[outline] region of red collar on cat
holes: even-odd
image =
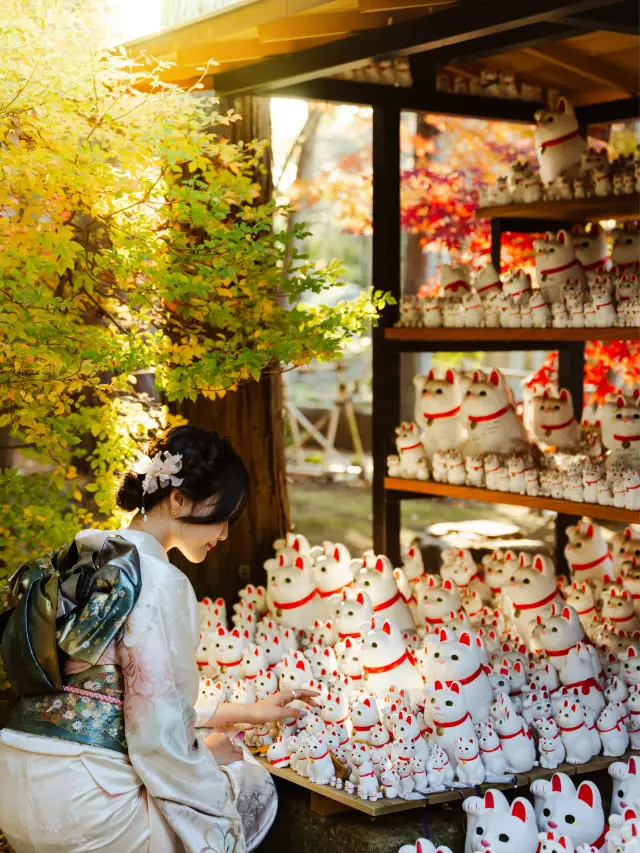
[[[399,448],[400,452],[405,452],[422,446],[422,442],[419,442],[415,444],[407,447],[401,447]]]
[[[511,408],[509,404],[498,411],[493,413],[489,415],[480,416],[468,415],[468,420],[475,423],[491,421],[500,417],[507,413]]]
[[[547,604],[551,602],[555,598],[557,594],[557,590],[554,589],[549,595],[539,601],[527,604],[520,604],[514,603],[514,608],[520,610],[528,610],[537,608]]]
[[[344,589],[349,588],[353,586],[353,582],[350,582],[339,588],[326,592],[324,592],[318,589],[318,594],[323,598],[327,598],[334,595],[338,594]]]
[[[270,759],[270,763],[273,765],[277,765],[285,761],[289,761],[291,756],[289,755],[288,755],[283,757],[275,759]]]
[[[640,434],[632,436],[622,436],[614,434],[613,438],[618,441],[640,441]]]
[[[476,289],[478,294],[487,290],[491,289],[496,288],[502,288],[502,283],[499,281],[495,281],[484,286]]]
[[[423,413],[424,418],[427,420],[432,420],[439,419],[456,415],[461,410],[461,406],[460,406],[448,411],[440,413]]]
[[[466,291],[470,291],[470,287],[468,283],[464,280],[460,279],[445,285],[444,290],[446,291],[450,290],[456,293],[460,288]]]
[[[556,146],[572,139],[582,136],[581,132],[578,127],[577,129],[557,138],[546,141],[540,142],[540,148],[542,152],[547,148]]]
[[[557,268],[545,269],[541,269],[540,272],[541,275],[549,275],[565,271],[578,264],[579,262],[575,258],[568,263],[562,266]]]
[[[318,589],[313,589],[306,597],[297,601],[286,603],[273,602],[274,606],[277,610],[289,610],[297,608],[312,601],[318,593]]]
[[[562,424],[556,425],[552,425],[540,424],[542,430],[548,431],[552,431],[566,428],[570,426],[574,421],[573,417],[566,422]]]
[[[379,674],[391,671],[399,666],[407,660],[412,661],[408,650],[405,650],[404,654],[400,658],[388,665],[379,667],[363,666],[363,671],[367,674]]]
[[[610,552],[606,552],[603,556],[591,562],[582,564],[572,563],[570,565],[572,570],[587,570],[595,567],[599,565],[607,559],[612,559]]]
[[[480,665],[476,671],[469,676],[461,679],[454,679],[450,681],[445,680],[445,684],[449,687],[455,682],[464,685],[468,684],[474,681],[483,671],[482,665]]]
[[[396,603],[400,599],[401,595],[400,590],[390,599],[377,605],[373,607],[374,612],[379,612],[386,609]]]
[[[468,711],[463,717],[455,721],[449,722],[438,721],[434,719],[433,724],[435,727],[448,728],[454,727],[460,725],[468,719],[472,719]]]

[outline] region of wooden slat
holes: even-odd
[[[449,350],[458,342],[475,342],[479,344],[491,342],[535,343],[544,342],[554,343],[569,342],[585,342],[593,340],[640,340],[640,328],[632,327],[569,329],[510,329],[500,328],[496,329],[484,328],[403,328],[395,327],[385,329],[385,339],[402,342],[440,342],[450,344]]]
[[[424,8],[438,5],[440,6],[449,5],[457,0],[454,0],[422,0],[359,0],[358,5],[361,13],[390,12],[415,8]]]
[[[332,36],[363,30],[387,26],[389,22],[389,16],[377,14],[369,15],[362,15],[357,11],[326,14],[311,14],[299,15],[295,17],[266,23],[258,26],[258,32],[259,40],[266,43],[293,40],[304,40],[315,37],[328,38]],[[298,49],[306,45],[297,45]]]
[[[415,494],[432,495],[479,502],[520,506],[577,516],[585,515],[591,517],[628,524],[637,523],[640,519],[640,513],[636,511],[590,503],[582,503],[544,497],[536,497],[508,492],[503,492],[479,488],[424,481],[386,477],[385,486],[386,490],[399,491]]]
[[[612,219],[621,220],[636,219],[640,217],[640,193],[626,195],[548,202],[492,206],[476,209],[475,217],[488,219],[503,218],[550,219],[564,221],[586,222]]]
[[[582,52],[562,43],[540,46],[524,48],[527,54],[538,57],[544,61],[558,66],[599,84],[619,90],[628,95],[634,94],[638,90],[637,75],[627,74],[600,56],[593,56]]]

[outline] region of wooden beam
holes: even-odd
[[[358,5],[360,12],[364,13],[389,12],[408,9],[421,8],[425,9],[427,7],[449,5],[456,0],[436,0],[436,3],[431,0],[359,0]]]
[[[616,89],[628,95],[634,94],[638,89],[637,79],[610,64],[602,57],[589,55],[564,44],[553,44],[551,45],[525,48],[525,52],[530,55],[574,73],[606,87]]]
[[[394,21],[387,15],[362,15],[358,11],[333,13],[301,15],[291,18],[269,22],[258,26],[258,37],[261,42],[268,43],[298,39],[305,39],[321,37],[325,38],[357,31],[387,26]]]
[[[506,47],[521,28],[544,21],[550,14],[569,15],[601,7],[604,0],[527,0],[526,4],[514,3],[505,5],[504,0],[486,0],[481,4],[474,4],[462,15],[459,7],[446,8],[432,15],[427,15],[380,29],[370,30],[348,36],[338,44],[330,44],[300,52],[290,57],[267,60],[249,67],[217,76],[216,87],[220,94],[263,93],[280,87],[347,70],[382,56],[412,55],[417,53],[455,46],[461,52],[463,45],[473,42],[480,37],[502,35]],[[609,5],[622,0],[608,0]]]
[[[615,100],[611,102],[603,102],[592,105],[580,107],[576,109],[576,114],[580,124],[592,125],[603,124],[609,124],[615,121],[625,121],[631,119],[637,119],[640,115],[640,102],[637,97],[633,97],[622,100]]]
[[[559,19],[554,17],[554,21],[590,32],[598,30],[623,34],[639,35],[640,27],[640,6],[636,0],[625,0],[625,2],[615,5],[611,9],[603,8],[597,11],[571,16],[565,16]]]

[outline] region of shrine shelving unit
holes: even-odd
[[[444,352],[526,350],[558,350],[559,384],[571,391],[578,419],[582,409],[585,342],[592,340],[639,340],[640,329],[623,327],[603,329],[494,329],[402,328],[386,325],[379,330],[375,345],[382,371],[398,369],[402,352]],[[640,513],[610,506],[531,496],[425,481],[415,481],[384,476],[379,483],[379,466],[386,466],[386,456],[374,455],[374,488],[378,488],[377,500],[382,519],[376,526],[380,539],[376,544],[394,560],[400,559],[400,529],[401,501],[418,497],[462,499],[497,504],[517,505],[556,513],[556,564],[561,571],[565,565],[563,553],[566,542],[566,527],[584,514],[605,521],[628,523],[640,522]],[[589,199],[564,203],[554,202],[478,209],[476,216],[492,219],[492,261],[500,269],[500,237],[505,231],[537,232],[571,226],[575,223],[609,219],[622,220],[639,218],[640,213],[640,195],[600,199]],[[377,414],[374,395],[374,425],[380,417],[388,419],[394,406],[395,423],[388,425],[386,452],[390,452],[394,426],[400,421],[400,396],[387,387],[383,394],[384,404]]]
[[[495,0],[357,0],[289,0],[285,5],[256,0],[250,4],[232,4],[193,22],[132,43],[129,50],[178,59],[175,66],[165,70],[165,80],[192,86],[204,58],[212,57],[222,62],[212,73],[211,86],[227,107],[241,114],[252,107],[243,96],[285,97],[373,107],[373,287],[399,298],[401,294],[400,187],[400,127],[402,110],[530,124],[543,103],[438,91],[438,71],[477,80],[485,66],[515,74],[516,81],[559,91],[573,103],[581,129],[639,117],[637,66],[640,29],[638,0],[529,0],[521,4]],[[400,512],[403,499],[445,497],[518,504],[557,512],[557,551],[562,554],[564,530],[571,519],[587,511],[599,518],[625,522],[639,520],[626,510],[435,484],[394,480],[386,477],[386,457],[393,449],[394,428],[400,420],[400,368],[402,352],[540,350],[559,350],[559,383],[571,389],[576,402],[581,401],[585,340],[637,339],[639,330],[397,329],[398,305],[386,307],[373,335],[373,490],[374,546],[397,563],[400,558]],[[637,195],[484,209],[479,213],[492,221],[493,261],[499,260],[500,235],[506,231],[546,231],[591,220],[640,218]],[[408,59],[410,74],[393,85],[376,73],[378,61]],[[365,69],[369,83],[344,78],[352,69]]]

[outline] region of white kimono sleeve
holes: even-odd
[[[227,775],[223,773],[195,730],[196,715],[193,707],[197,698],[199,678],[195,662],[197,639],[197,608],[195,596],[187,578],[169,564],[158,561],[145,561],[141,594],[126,624],[117,654],[125,677],[125,729],[130,760],[148,792],[153,798],[188,853],[246,853],[244,831]]]

